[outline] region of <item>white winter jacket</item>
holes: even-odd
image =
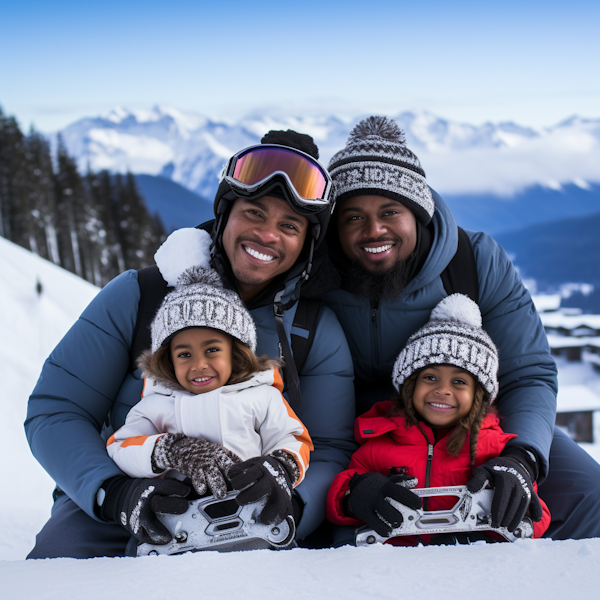
[[[282,450],[294,455],[301,474],[295,486],[301,482],[308,467],[310,451],[314,448],[307,430],[282,395],[283,383],[278,370],[273,369],[256,373],[250,380],[233,385],[227,385],[207,393],[195,395],[185,391],[172,390],[151,379],[146,379],[141,401],[133,407],[127,416],[124,426],[109,438],[107,445],[108,452],[119,468],[129,476],[138,478],[159,476],[152,470],[151,457],[155,442],[165,433],[183,433],[188,436],[217,442],[238,455],[243,461],[253,457],[269,454],[276,450]]]

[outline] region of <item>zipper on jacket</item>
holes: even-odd
[[[419,423],[417,426],[425,438],[428,446],[427,451],[426,473],[425,477],[424,488],[429,488],[430,486],[431,465],[433,456],[434,448],[434,444],[431,443],[425,431],[421,427]],[[429,498],[423,498],[423,509],[428,511],[429,503]]]
[[[378,309],[371,307],[372,336],[372,343],[373,353],[375,360],[375,364],[379,365],[380,361],[379,356],[378,333],[377,315]]]
[[[426,467],[425,488],[430,488],[430,474],[432,458],[433,458],[434,445],[430,443],[427,438],[428,446],[427,460]],[[423,509],[428,511],[429,507],[429,498],[423,498]]]

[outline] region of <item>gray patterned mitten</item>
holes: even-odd
[[[295,486],[300,476],[300,471],[297,462],[293,455],[288,452],[281,450],[276,450],[270,455],[275,458],[281,463],[282,463],[286,470],[293,486]]]
[[[227,484],[225,478],[230,467],[242,461],[237,455],[223,446],[215,442],[186,436],[180,432],[175,434],[165,434],[156,443],[152,455],[152,467],[154,472],[160,473],[169,468],[175,469],[191,479],[195,490],[202,497],[207,491],[207,485],[213,495],[219,498],[225,497],[227,490]]]

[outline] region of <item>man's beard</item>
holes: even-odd
[[[410,280],[410,275],[416,256],[416,251],[403,261],[397,261],[391,269],[382,273],[368,271],[357,262],[352,263],[347,272],[347,277],[344,285],[344,289],[358,296],[368,299],[372,306],[377,306],[381,300],[391,300],[397,298],[402,292]]]

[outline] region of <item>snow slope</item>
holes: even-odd
[[[559,542],[544,540],[462,547],[394,548],[388,547],[310,551],[301,549],[281,552],[261,551],[225,554],[209,553],[178,556],[112,559],[23,561],[34,542],[34,537],[50,514],[52,482],[31,455],[22,429],[27,398],[36,381],[45,358],[98,289],[0,237],[0,271],[3,275],[0,285],[0,326],[5,342],[0,349],[3,388],[0,407],[5,426],[0,441],[0,454],[3,458],[3,484],[0,495],[0,597],[4,600],[103,599],[112,594],[149,599],[196,595],[204,599],[243,598],[247,600],[264,600],[269,597],[320,598],[343,598],[347,600],[417,597],[421,600],[461,600],[475,594],[490,600],[504,600],[508,595],[525,599],[563,600],[567,597],[596,598],[600,584],[600,539]],[[36,291],[37,280],[44,286],[40,297]]]
[[[0,409],[5,426],[0,440],[0,457],[10,456],[11,460],[3,460],[3,482],[12,481],[16,494],[0,493],[0,559],[23,558],[32,546],[35,533],[48,518],[52,502],[51,493],[55,485],[31,454],[23,429],[27,400],[39,376],[43,362],[77,317],[97,292],[97,288],[63,269],[0,237],[0,327],[3,342],[0,346],[0,357],[2,389],[0,396]],[[41,296],[36,291],[37,281],[42,285]]]
[[[342,148],[351,129],[363,115],[348,120],[334,115],[306,116],[299,117],[256,112],[234,121],[216,120],[182,112],[168,106],[158,106],[151,110],[125,110],[117,107],[107,115],[82,119],[66,127],[61,133],[69,151],[77,157],[83,173],[90,164],[93,169],[105,169],[166,176],[206,198],[212,198],[217,188],[219,172],[229,157],[236,151],[255,143],[270,129],[292,129],[312,135],[319,147],[322,162],[326,165],[334,152]],[[537,184],[559,190],[562,184],[572,183],[586,189],[588,182],[600,182],[600,120],[572,118],[551,128],[533,129],[510,123],[486,123],[480,126],[447,121],[424,111],[393,114],[406,133],[408,146],[418,155],[428,176],[428,182],[441,194],[490,193],[509,195],[526,187]]]

